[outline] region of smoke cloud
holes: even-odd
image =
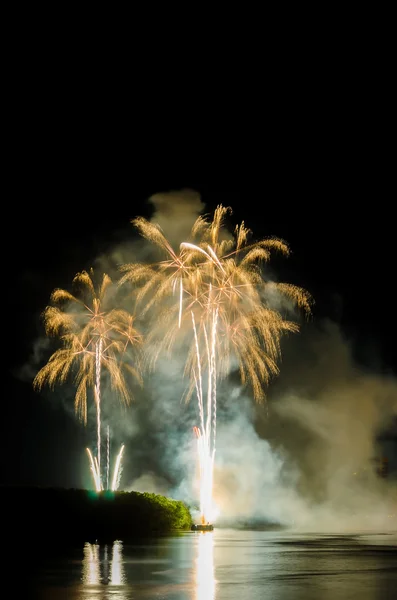
[[[263,521],[313,530],[389,528],[396,524],[397,512],[396,448],[381,438],[397,421],[397,383],[395,379],[364,371],[355,363],[351,348],[336,324],[327,321],[311,325],[298,337],[286,344],[280,378],[269,389],[268,409],[254,407],[255,416],[245,398],[229,424],[223,426],[219,436],[218,467],[221,471],[217,477],[219,494],[224,504],[224,517],[227,522]],[[389,458],[389,476],[383,479],[376,471],[381,457]]]
[[[205,205],[202,201],[199,193],[189,189],[157,193],[148,198],[149,206],[153,209],[150,221],[160,226],[174,250],[178,251],[180,243],[188,238],[192,227],[197,217],[205,211]],[[130,263],[135,262],[149,263],[163,258],[155,247],[141,238],[131,223],[130,239],[124,239],[96,259],[95,264],[96,269],[106,272],[114,281],[120,278],[119,266]],[[133,214],[130,219],[140,216]]]
[[[187,189],[182,190],[155,194],[148,199],[155,206],[155,211],[151,218],[151,221],[158,224],[164,232],[168,240],[174,249],[178,249],[181,242],[186,240],[189,236],[194,221],[202,214],[205,209],[205,205],[202,201],[199,193],[193,190]]]

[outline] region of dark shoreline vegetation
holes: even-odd
[[[55,540],[61,541],[78,542],[82,541],[101,542],[117,539],[126,541],[144,537],[160,536],[177,531],[186,531],[191,529],[192,519],[189,509],[183,502],[152,493],[128,492],[119,491],[115,492],[106,491],[98,493],[90,490],[29,487],[1,487],[1,497],[2,511],[5,521],[12,515],[12,522],[8,524],[10,533],[20,539],[32,538],[35,542],[39,540],[43,542]]]

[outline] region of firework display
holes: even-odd
[[[229,373],[232,359],[237,359],[242,383],[251,385],[255,401],[264,401],[266,387],[271,377],[278,373],[277,361],[280,357],[280,340],[283,333],[299,331],[296,323],[285,319],[279,311],[272,307],[272,299],[276,296],[303,310],[306,314],[310,313],[311,298],[306,290],[289,284],[269,282],[264,278],[261,266],[269,261],[272,252],[289,253],[288,247],[282,240],[271,238],[248,244],[250,232],[242,223],[235,228],[234,237],[224,229],[224,219],[230,208],[219,205],[215,211],[212,222],[200,216],[192,226],[191,241],[181,242],[179,255],[175,252],[159,227],[140,217],[132,222],[143,237],[154,244],[166,255],[164,260],[152,265],[127,264],[121,267],[123,274],[119,283],[131,282],[139,288],[137,298],[144,312],[152,311],[154,315],[152,327],[147,337],[148,344],[155,348],[152,367],[161,352],[170,352],[179,339],[187,340],[190,348],[184,370],[190,381],[186,397],[188,401],[195,392],[197,400],[199,425],[194,428],[197,439],[200,481],[200,502],[201,524],[205,524],[213,519],[213,478],[216,443],[217,383]]]
[[[142,350],[146,359],[145,368],[155,370],[158,357],[175,351],[179,343],[187,348],[184,370],[187,382],[185,400],[197,399],[197,422],[193,427],[197,444],[199,484],[200,523],[204,528],[214,520],[213,491],[216,444],[218,388],[236,364],[239,371],[241,383],[251,389],[255,401],[262,402],[266,399],[266,389],[272,377],[278,374],[281,338],[284,334],[298,332],[298,324],[284,317],[289,308],[298,308],[306,315],[310,314],[311,298],[307,291],[296,286],[268,280],[263,269],[275,252],[288,257],[289,249],[284,241],[273,237],[250,243],[251,231],[242,223],[236,226],[233,235],[225,227],[226,218],[231,212],[231,208],[218,205],[211,220],[200,216],[194,223],[189,237],[175,250],[159,226],[140,216],[132,220],[133,227],[163,255],[153,264],[130,263],[122,265],[119,286],[132,285],[134,306],[148,326],[144,337],[136,330],[134,317],[123,309],[111,308],[107,294],[113,282],[104,274],[99,286],[95,287],[93,275],[84,271],[76,275],[73,283],[80,294],[73,295],[63,290],[55,290],[51,297],[51,305],[44,310],[44,322],[47,335],[59,337],[61,344],[35,378],[34,385],[39,390],[46,384],[64,383],[73,371],[76,387],[75,408],[83,423],[87,422],[87,399],[92,397],[96,410],[97,447],[95,455],[87,448],[91,472],[96,490],[109,489],[118,490],[124,446],[118,452],[112,476],[110,466],[110,435],[107,429],[106,471],[102,467],[102,419],[101,415],[102,381],[109,376],[111,388],[128,405],[131,399],[124,373],[128,372],[142,384],[141,361],[132,360]]]
[[[43,314],[43,318],[47,335],[59,338],[62,347],[53,353],[47,363],[37,374],[33,382],[35,388],[40,389],[47,383],[52,389],[57,382],[64,383],[71,374],[76,385],[75,410],[83,422],[87,424],[87,399],[89,391],[93,392],[96,414],[97,452],[95,458],[88,449],[90,465],[96,491],[104,490],[104,478],[101,466],[102,429],[101,410],[102,397],[101,392],[104,376],[109,377],[111,386],[122,402],[128,405],[131,400],[131,393],[127,385],[125,373],[129,374],[142,383],[141,375],[135,363],[131,361],[131,348],[136,355],[141,343],[141,336],[134,327],[134,318],[124,310],[109,307],[112,281],[108,275],[104,274],[98,288],[94,283],[94,273],[83,271],[75,276],[72,286],[77,290],[74,295],[65,290],[55,289],[50,297],[51,305],[47,306]],[[115,471],[116,483],[119,477]],[[116,464],[116,469],[120,469],[120,465]],[[109,455],[107,470],[109,470]]]

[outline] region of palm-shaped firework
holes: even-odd
[[[121,268],[124,273],[121,282],[143,283],[137,299],[145,302],[145,310],[155,307],[155,324],[149,337],[161,337],[161,344],[156,344],[155,359],[162,349],[171,350],[178,335],[189,336],[191,343],[185,366],[190,382],[187,398],[196,390],[201,427],[195,427],[198,441],[200,472],[200,504],[202,522],[211,518],[213,471],[215,450],[217,381],[230,371],[232,356],[238,360],[242,382],[251,384],[255,400],[260,401],[265,398],[265,388],[271,376],[278,373],[277,362],[280,356],[280,339],[285,332],[297,332],[299,328],[295,322],[284,319],[280,311],[272,307],[271,299],[276,295],[310,314],[311,297],[306,291],[293,285],[269,282],[264,278],[261,266],[270,260],[272,250],[288,255],[288,247],[282,240],[271,238],[248,244],[249,231],[243,223],[236,227],[233,239],[223,228],[225,215],[232,209],[219,205],[211,222],[200,216],[192,227],[191,241],[181,243],[179,254],[175,253],[158,226],[142,218],[134,219],[133,223],[143,236],[165,252],[167,259],[152,266],[125,265]],[[158,306],[178,291],[178,301],[163,309]],[[206,401],[204,391],[203,374],[206,375]],[[165,327],[158,327],[161,322]]]
[[[87,448],[97,491],[103,489],[101,467],[101,385],[103,377],[109,376],[111,387],[118,395],[123,403],[128,405],[132,399],[126,383],[125,374],[129,372],[140,384],[142,381],[137,361],[131,361],[131,350],[137,359],[141,343],[141,336],[135,328],[133,317],[125,310],[110,307],[112,299],[112,282],[108,274],[103,274],[100,284],[95,288],[94,275],[92,269],[90,273],[83,271],[73,278],[74,295],[63,289],[54,289],[50,299],[51,304],[42,313],[47,336],[57,336],[63,346],[52,354],[46,365],[37,374],[32,385],[39,390],[47,383],[52,389],[56,383],[64,383],[70,374],[74,375],[76,386],[75,411],[86,425],[87,419],[87,399],[89,390],[93,389],[97,420],[97,454],[94,458]],[[115,465],[119,470],[123,446]],[[115,488],[117,484],[117,477],[113,480]]]

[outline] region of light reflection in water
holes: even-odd
[[[109,580],[109,569],[108,550],[108,545],[105,545],[104,550],[103,569],[103,580],[106,584]]]
[[[125,577],[123,561],[122,552],[122,541],[115,541],[113,544],[112,553],[111,572],[109,584],[112,585],[123,585],[125,582]]]
[[[216,583],[214,573],[214,562],[213,549],[214,543],[213,532],[198,532],[197,554],[196,563],[196,593],[195,600],[215,600],[216,592]]]
[[[94,544],[86,543],[84,547],[84,553],[82,573],[82,580],[85,585],[96,585],[100,583],[100,575],[99,552],[99,545]]]
[[[94,544],[86,543],[84,547],[84,556],[82,564],[82,581],[85,586],[90,586],[103,584],[111,586],[119,586],[125,584],[125,576],[122,552],[122,542],[117,540],[113,543],[110,566],[108,556],[108,546],[104,546],[103,560],[101,565],[100,552],[100,545]]]

